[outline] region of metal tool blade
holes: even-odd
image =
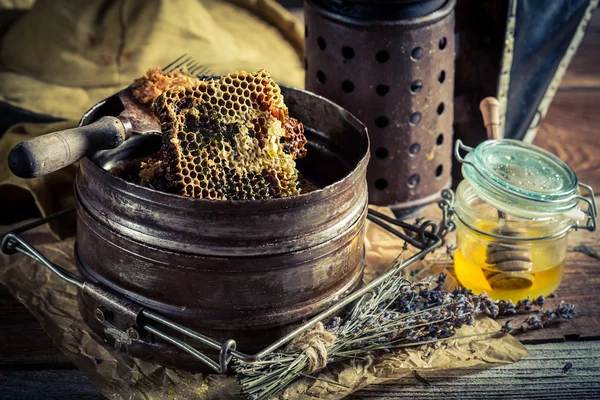
[[[127,88],[117,94],[123,105],[124,109],[119,115],[119,119],[128,121],[131,124],[133,133],[142,134],[159,134],[161,131],[161,127],[159,121],[155,117],[150,107],[141,105],[133,96],[131,88]]]

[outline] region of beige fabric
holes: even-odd
[[[47,176],[31,179],[24,179],[17,177],[11,173],[6,164],[10,150],[16,145],[21,142],[41,134],[70,128],[76,126],[76,121],[65,121],[48,124],[19,124],[12,127],[6,132],[0,141],[0,161],[3,165],[0,169],[0,200],[13,202],[28,197],[33,197],[42,216],[46,216],[70,207],[74,206],[73,185],[76,170],[78,163],[74,164]],[[70,216],[51,223],[51,230],[56,237],[63,238],[73,235],[75,231],[75,225],[74,216]]]
[[[12,25],[4,36],[0,45],[0,60],[4,69],[0,72],[0,100],[39,113],[67,119],[79,119],[83,113],[95,103],[128,85],[149,68],[165,66],[184,53],[192,56],[219,76],[240,69],[248,70],[267,69],[278,82],[299,87],[303,86],[303,72],[301,64],[302,44],[301,24],[272,0],[237,0],[233,3],[214,0],[126,0],[108,2],[101,0],[72,1],[68,0],[38,0],[30,11]]]
[[[0,0],[0,9],[30,9],[33,5],[35,2],[35,0]]]

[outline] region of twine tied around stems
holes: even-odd
[[[319,322],[312,329],[305,332],[298,336],[290,343],[289,348],[291,350],[301,350],[308,357],[308,373],[310,374],[324,368],[327,364],[328,352],[327,348],[333,345],[336,338],[335,334],[325,329],[323,323]]]

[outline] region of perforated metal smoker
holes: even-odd
[[[372,157],[367,172],[369,203],[390,206],[399,214],[408,213],[437,199],[441,190],[450,185],[453,109],[454,63],[454,12],[455,0],[413,0],[339,1],[307,0],[305,4],[306,38],[306,89],[332,100],[351,112],[367,126],[371,140]]]

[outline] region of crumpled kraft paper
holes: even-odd
[[[232,377],[196,374],[166,368],[128,356],[96,341],[95,334],[88,329],[79,315],[76,302],[76,288],[64,282],[40,265],[22,255],[0,255],[0,280],[35,316],[56,345],[108,399],[238,399],[239,388]],[[414,371],[465,368],[477,365],[514,362],[526,355],[526,350],[519,341],[509,335],[485,335],[473,338],[455,339],[432,346],[409,348],[384,354],[371,361],[357,361],[332,365],[320,373],[323,378],[341,383],[349,389],[315,380],[301,379],[281,394],[280,399],[339,399],[366,386],[404,377]],[[366,233],[368,276],[372,277],[383,271],[402,249],[402,241],[368,222]],[[73,238],[58,242],[46,226],[42,226],[23,235],[53,262],[71,271],[75,271],[73,260]],[[501,326],[487,318],[479,318],[473,327],[464,327],[457,333],[457,337],[486,332],[498,332]]]

